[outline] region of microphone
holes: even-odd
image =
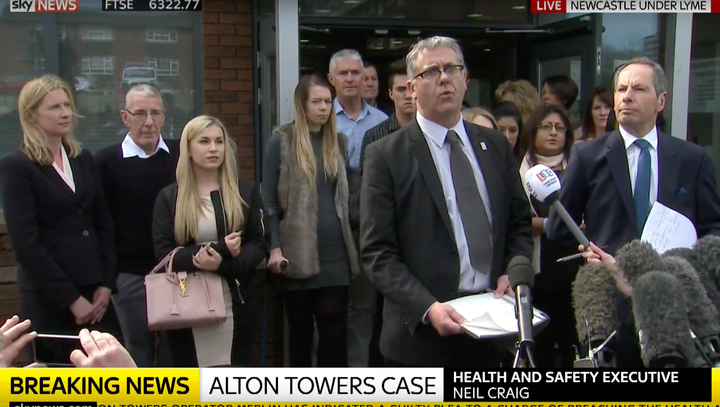
[[[593,367],[610,368],[615,367],[614,352],[605,345],[614,337],[617,322],[616,317],[617,313],[615,297],[617,291],[614,280],[606,266],[600,263],[588,263],[580,268],[572,287],[572,293],[578,339],[588,348],[587,358],[577,359],[574,367]]]
[[[632,287],[635,280],[647,272],[654,270],[661,270],[663,265],[661,256],[653,247],[650,243],[636,239],[619,248],[615,255],[616,265],[622,272],[628,282]]]
[[[634,287],[634,281],[645,273],[649,271],[662,269],[661,257],[650,243],[636,239],[621,247],[615,254],[616,266],[621,272],[631,287]],[[624,307],[619,308],[619,329],[621,333],[631,331],[635,325],[629,303],[623,302]]]
[[[645,366],[649,368],[675,368],[690,367],[695,355],[695,348],[690,334],[690,326],[687,315],[687,306],[685,295],[676,288],[681,285],[676,278],[666,272],[654,271],[649,271],[636,279],[633,289],[633,310],[640,343],[642,360]]]
[[[516,304],[515,310],[518,323],[519,337],[516,347],[515,363],[514,367],[536,367],[532,353],[534,342],[532,329],[533,325],[532,321],[533,317],[532,296],[531,291],[534,281],[535,272],[532,263],[527,257],[521,256],[517,256],[512,258],[508,266],[507,272],[509,281],[514,292],[515,292]],[[523,366],[523,350],[530,366]]]
[[[703,262],[694,250],[689,248],[675,248],[664,253],[664,256],[673,256],[682,258],[689,262],[696,272],[702,285],[705,289],[709,299],[714,305],[716,309],[720,309],[720,291],[716,286],[714,280],[714,269],[717,264]]]
[[[701,264],[701,267],[707,270],[715,286],[720,290],[720,237],[711,235],[708,235],[698,240],[694,246],[694,250]]]
[[[279,266],[280,270],[285,271],[286,271],[288,266],[288,262],[287,260],[283,260],[280,264]]]
[[[561,188],[561,184],[559,179],[554,171],[548,167],[543,165],[536,165],[528,170],[525,174],[524,179],[528,191],[538,200],[542,202],[549,203],[556,211],[577,241],[588,250],[589,242],[587,238],[563,206],[558,200]]]
[[[716,308],[708,298],[705,290],[696,272],[689,262],[679,257],[665,257],[663,261],[664,265],[663,270],[675,277],[681,285],[686,300],[688,311],[687,316],[696,348],[708,363],[713,366],[720,362],[720,325],[718,312]]]

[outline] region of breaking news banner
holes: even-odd
[[[390,407],[492,406],[507,407],[611,407],[626,405],[635,407],[686,406],[718,406],[709,404],[712,400],[720,400],[720,392],[712,392],[713,383],[720,381],[720,370],[705,369],[655,370],[541,370],[537,369],[497,370],[468,370],[433,368],[222,368],[176,369],[58,369],[0,369],[0,407],[7,403],[13,407],[186,407],[238,405],[249,407],[261,406],[328,407],[332,406],[361,407],[380,405]]]
[[[531,0],[531,12],[536,13],[656,13],[720,13],[720,1],[716,0]]]

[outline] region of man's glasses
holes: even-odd
[[[129,114],[135,119],[145,121],[149,115],[152,119],[156,122],[163,119],[165,116],[165,111],[154,111],[150,112],[144,111],[139,111],[133,112],[128,110],[124,110]]]
[[[567,129],[564,125],[560,124],[556,125],[552,124],[543,124],[537,127],[540,128],[538,129],[549,132],[554,128],[555,129],[557,133],[565,133]]]
[[[442,68],[444,69],[436,68],[430,69],[419,74],[414,77],[416,78],[420,77],[426,82],[433,82],[438,80],[443,72],[450,78],[458,78],[465,68],[461,65],[450,65]]]

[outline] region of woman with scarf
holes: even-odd
[[[534,252],[532,261],[537,273],[533,289],[533,306],[550,316],[550,323],[535,339],[535,360],[538,367],[547,368],[558,367],[571,368],[574,360],[573,346],[578,342],[575,327],[574,313],[572,303],[572,286],[577,270],[577,264],[558,263],[557,259],[577,252],[577,248],[570,246],[565,247],[555,242],[549,245],[544,232],[550,207],[547,203],[538,201],[528,193],[533,217]],[[571,122],[563,108],[552,105],[545,105],[536,109],[526,123],[521,141],[522,159],[520,169],[521,178],[533,166],[541,164],[551,168],[560,178],[566,167],[574,138]],[[560,365],[556,367],[556,343],[560,356]]]

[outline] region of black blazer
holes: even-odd
[[[10,240],[18,263],[18,283],[20,290],[38,291],[58,309],[65,309],[80,297],[79,287],[105,286],[116,292],[116,259],[114,246],[112,221],[94,170],[93,157],[86,149],[79,157],[69,159],[76,187],[74,193],[51,165],[41,165],[32,161],[20,150],[0,160],[0,184],[4,215]]]
[[[231,287],[238,287],[232,291],[234,303],[244,303],[243,292],[251,288],[249,283],[254,276],[259,265],[269,257],[269,229],[265,228],[264,211],[264,205],[258,188],[255,182],[248,180],[239,180],[240,195],[248,205],[244,209],[244,216],[245,222],[241,240],[241,253],[237,258],[233,258],[224,242],[224,237],[231,232],[226,231],[222,205],[218,191],[214,191],[211,196],[216,216],[216,224],[218,232],[218,243],[211,246],[222,255],[223,259],[217,272],[227,280]],[[164,188],[158,196],[155,206],[153,220],[153,238],[155,254],[159,261],[178,246],[174,234],[174,226],[177,192],[177,182]],[[172,266],[174,270],[193,271],[198,271],[192,260],[192,256],[197,253],[201,246],[191,241],[181,250],[175,254]]]
[[[448,341],[443,341],[431,326],[422,322],[425,313],[433,302],[457,298],[460,272],[459,257],[441,184],[430,150],[418,122],[414,120],[405,127],[390,135],[367,146],[360,199],[361,225],[360,233],[362,264],[385,299],[383,331],[381,337],[381,349],[386,357],[404,363],[418,365],[441,365],[449,356],[452,349]],[[530,207],[517,170],[517,163],[509,143],[500,132],[464,122],[484,176],[491,202],[494,249],[490,282],[493,289],[499,277],[504,274],[509,260],[516,255],[531,256],[533,248]],[[483,142],[487,149],[481,148]]]
[[[613,254],[621,247],[631,241],[639,238],[635,226],[634,204],[625,145],[619,132],[614,131],[597,138],[575,145],[563,177],[563,184],[559,200],[578,224],[584,219],[587,238],[600,246],[605,246],[608,253]],[[689,218],[693,222],[700,237],[709,234],[720,235],[720,198],[717,192],[713,166],[710,157],[702,147],[658,132],[658,188],[657,201]],[[572,235],[555,211],[551,211],[547,233],[550,240],[574,241]]]

